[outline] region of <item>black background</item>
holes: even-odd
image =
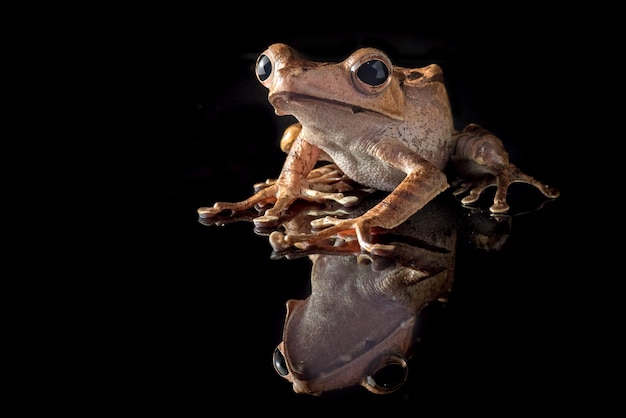
[[[268,412],[298,414],[302,405],[408,405],[416,414],[458,407],[475,412],[572,408],[586,403],[586,380],[579,377],[590,369],[581,345],[592,328],[580,299],[581,277],[563,271],[573,258],[571,229],[567,217],[574,206],[571,146],[576,116],[569,96],[568,65],[579,45],[574,33],[552,31],[555,17],[540,13],[519,14],[515,24],[508,13],[494,18],[477,11],[433,19],[415,5],[415,10],[397,10],[356,16],[321,13],[302,22],[297,14],[264,12],[245,26],[238,11],[169,15],[167,11],[115,17],[109,25],[98,26],[85,65],[97,74],[85,87],[87,113],[94,121],[85,133],[91,140],[81,164],[97,167],[93,185],[98,212],[85,227],[85,234],[101,243],[88,253],[81,312],[89,318],[77,380],[81,396],[97,409],[208,414],[221,407],[236,411],[252,406]],[[475,121],[500,136],[517,167],[561,190],[561,197],[537,212],[513,218],[511,236],[502,251],[486,254],[464,246],[458,257],[456,292],[447,307],[429,309],[425,314],[426,333],[411,364],[409,380],[401,390],[389,396],[374,396],[359,388],[320,397],[298,395],[272,370],[272,351],[280,340],[286,300],[307,296],[310,263],[305,259],[271,260],[267,238],[254,234],[250,223],[206,227],[197,222],[196,208],[220,201],[238,201],[250,195],[254,183],[278,176],[284,157],[277,144],[282,131],[293,119],[275,115],[252,71],[257,55],[273,42],[286,42],[311,59],[340,61],[361,45],[383,48],[397,64],[410,67],[436,62],[442,66],[458,128]],[[523,186],[513,186],[512,193],[528,193]]]

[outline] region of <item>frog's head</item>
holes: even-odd
[[[290,381],[295,392],[315,395],[332,390],[360,385],[377,394],[390,393],[403,385],[407,375],[407,359],[411,350],[415,327],[415,315],[402,299],[396,300],[389,295],[390,289],[382,289],[399,275],[407,274],[406,269],[391,267],[377,272],[369,265],[356,262],[356,257],[329,255],[317,255],[313,258],[311,295],[304,300],[288,300],[282,340],[274,352],[274,366],[279,375]]]
[[[310,61],[304,58],[290,46],[280,43],[272,45],[259,56],[256,63],[256,74],[259,81],[269,90],[268,98],[278,115],[292,114],[306,125],[308,120],[317,121],[321,116],[330,113],[335,116],[339,112],[346,118],[354,114],[364,113],[402,121],[405,115],[405,96],[402,90],[402,84],[406,75],[401,71],[397,71],[386,54],[376,48],[360,48],[343,61],[335,63]]]

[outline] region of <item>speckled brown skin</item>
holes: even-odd
[[[374,228],[393,228],[406,220],[449,186],[445,170],[451,166],[464,177],[457,194],[470,193],[460,201],[465,204],[475,203],[486,188],[496,186],[496,191],[491,213],[505,213],[510,209],[506,201],[508,187],[514,182],[525,182],[535,187],[548,198],[558,198],[558,191],[523,173],[511,163],[500,139],[477,125],[471,124],[461,131],[455,130],[441,68],[436,63],[420,68],[406,68],[394,66],[383,52],[372,48],[361,48],[339,63],[314,62],[305,59],[290,47],[281,43],[272,45],[260,55],[257,65],[259,81],[268,89],[268,98],[278,115],[293,115],[299,121],[285,132],[281,147],[289,151],[282,170],[276,182],[243,201],[234,203],[218,202],[212,207],[198,208],[198,215],[205,219],[214,217],[227,209],[234,212],[248,209],[262,201],[274,205],[254,221],[258,227],[280,224],[280,215],[297,199],[319,200],[330,199],[346,204],[351,204],[341,193],[312,190],[309,174],[320,160],[333,161],[347,177],[365,186],[388,192],[388,196],[366,213],[354,219],[326,219],[327,228],[312,233],[288,234],[276,231],[270,235],[270,242],[275,251],[294,246],[305,247],[348,230],[354,231],[362,250],[373,253],[389,251],[387,247],[372,242],[370,231]]]

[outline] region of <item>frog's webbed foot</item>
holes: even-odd
[[[316,168],[309,173],[307,180],[313,185],[312,187],[318,190],[326,189],[327,190],[333,190],[336,192],[341,192],[350,191],[354,188],[351,185],[352,181],[339,169],[337,165],[333,163],[330,163]]]
[[[526,183],[536,188],[545,196],[552,199],[559,196],[559,191],[524,173],[509,161],[509,157],[501,140],[490,132],[476,124],[470,124],[457,134],[455,154],[452,158],[454,168],[463,180],[460,187],[454,192],[456,196],[469,192],[461,201],[465,206],[476,202],[487,188],[495,186],[496,190],[490,212],[494,214],[501,214],[509,211],[509,206],[507,202],[507,194],[510,185],[517,182]]]
[[[331,163],[313,169],[299,188],[280,187],[277,179],[270,179],[254,184],[254,194],[246,200],[232,203],[226,202],[217,202],[211,207],[201,207],[197,210],[200,223],[207,225],[221,225],[238,221],[253,221],[256,232],[264,235],[289,222],[294,217],[318,218],[330,213],[347,214],[344,209],[357,205],[365,195],[371,194],[373,190],[358,185],[348,178],[344,174],[335,164]]]
[[[275,251],[282,251],[292,246],[302,249],[306,249],[328,240],[339,239],[345,241],[352,241],[356,238],[358,242],[360,250],[364,251],[373,255],[388,256],[394,249],[393,245],[382,244],[374,242],[372,237],[381,228],[373,228],[369,218],[362,216],[351,219],[340,219],[328,216],[311,221],[313,232],[300,234],[284,234],[279,231],[275,231],[270,235],[269,240],[271,245]]]
[[[478,201],[483,192],[490,187],[496,187],[493,203],[489,208],[491,213],[500,214],[508,212],[510,208],[507,202],[507,194],[510,185],[514,183],[525,183],[535,187],[538,190],[546,197],[553,199],[558,197],[561,193],[555,188],[551,187],[544,183],[539,181],[533,177],[524,173],[512,163],[509,163],[501,172],[495,175],[488,174],[480,178],[471,181],[465,180],[461,182],[459,187],[452,193],[457,196],[467,193],[467,195],[460,200],[463,205],[470,205]]]
[[[323,203],[326,201],[334,201],[344,206],[348,206],[355,205],[359,200],[358,196],[350,195],[346,195],[345,192],[354,190],[351,180],[333,163],[318,167],[311,171],[307,177],[307,186],[301,190],[299,198],[313,202]],[[254,185],[255,191],[274,185],[277,180],[268,180],[264,183],[258,183]]]

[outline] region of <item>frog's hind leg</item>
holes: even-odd
[[[522,171],[509,161],[509,156],[499,138],[478,125],[470,124],[457,135],[457,144],[453,160],[455,168],[462,178],[461,185],[454,193],[454,195],[469,194],[460,200],[465,206],[476,202],[487,188],[495,186],[496,190],[490,211],[495,214],[508,213],[509,207],[507,200],[507,195],[510,185],[514,183],[526,183],[536,188],[545,196],[552,199],[559,196],[558,190],[543,183]]]
[[[487,175],[479,179],[471,181],[465,181],[452,193],[456,196],[463,194],[467,192],[469,194],[461,199],[462,205],[469,205],[475,203],[486,189],[490,187],[496,187],[493,203],[490,207],[490,212],[497,214],[508,212],[510,208],[507,202],[507,196],[510,185],[514,183],[525,183],[533,186],[545,196],[552,199],[559,197],[560,191],[546,184],[523,172],[513,164],[509,162],[509,165],[498,174],[493,176]]]

